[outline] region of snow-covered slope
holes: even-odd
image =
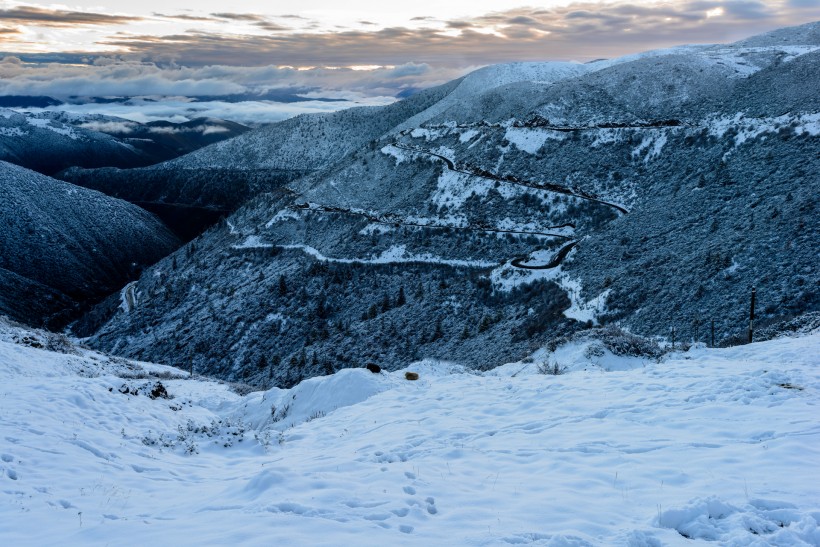
[[[0,162],[0,216],[3,220],[3,229],[0,235],[0,269],[3,273],[0,295],[0,310],[19,319],[41,324],[49,315],[68,312],[67,303],[99,298],[119,288],[143,267],[164,257],[178,245],[178,240],[152,215],[133,205],[5,162]]]
[[[539,357],[548,361],[560,353],[575,370],[559,376],[537,374],[537,364],[513,363],[482,375],[440,363],[416,363],[410,367],[421,379],[407,382],[402,371],[376,375],[359,368],[305,381],[294,388],[238,395],[226,385],[188,377],[177,369],[113,358],[76,347],[59,336],[27,331],[0,320],[0,540],[4,545],[207,544],[254,545],[516,545],[587,546],[734,545],[820,545],[820,497],[814,474],[820,462],[820,429],[816,418],[820,394],[820,333],[720,350],[700,348],[650,361],[633,360],[633,369],[607,372],[571,348]]]
[[[542,92],[551,85],[564,79],[579,76],[592,70],[591,65],[562,62],[522,62],[493,65],[474,71],[458,81],[458,85],[444,98],[423,111],[409,118],[396,128],[400,131],[417,127],[431,120],[443,117],[453,120],[460,120],[464,118],[464,112],[460,110],[481,101],[481,97],[499,88],[509,89],[512,84],[523,83],[534,86]],[[515,100],[516,93],[507,93],[504,102],[510,99]]]

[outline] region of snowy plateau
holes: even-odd
[[[179,369],[107,356],[78,346],[63,337],[2,322],[0,328],[0,537],[3,545],[539,545],[579,547],[593,545],[820,545],[820,500],[815,473],[820,463],[820,427],[817,420],[820,383],[820,332],[724,349],[698,347],[651,360],[619,357],[575,343],[537,354],[531,363],[510,363],[483,374],[445,363],[416,362],[407,369],[419,373],[419,381],[406,381],[404,370],[374,374],[360,367],[309,379],[291,388],[238,394],[227,384],[190,376]],[[543,374],[543,364],[560,358],[566,369],[562,375]]]

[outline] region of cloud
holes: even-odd
[[[268,21],[262,21],[254,24],[255,26],[264,30],[271,31],[285,31],[292,30],[292,28]]]
[[[436,66],[423,63],[411,63],[362,71],[345,68],[339,69],[316,68],[307,70],[273,66],[241,67],[226,65],[209,65],[197,67],[166,65],[114,57],[99,57],[82,61],[75,57],[61,57],[62,62],[36,63],[37,55],[23,55],[21,59],[7,57],[0,65],[0,95],[43,95],[69,101],[73,97],[133,97],[137,96],[198,97],[259,96],[282,102],[298,100],[293,96],[342,99],[350,101],[366,101],[373,97],[394,97],[407,90],[437,85],[461,76],[475,66],[456,67]]]
[[[174,15],[158,13],[154,12],[152,15],[156,17],[167,19],[179,20],[197,22],[209,22],[218,21],[219,19],[212,17],[197,16],[193,16],[185,14],[178,14]]]
[[[203,135],[225,133],[230,131],[228,128],[220,126],[199,126],[203,129],[201,131]]]
[[[122,121],[92,121],[80,125],[81,128],[104,133],[125,135],[133,133],[136,125],[134,122]]]
[[[14,24],[59,27],[67,27],[77,25],[114,25],[144,20],[142,17],[119,15],[111,15],[100,13],[69,11],[40,8],[28,6],[19,6],[8,9],[0,9],[0,21],[7,21]]]
[[[229,20],[240,21],[263,22],[267,19],[262,16],[257,14],[243,13],[232,13],[224,12],[222,13],[212,13],[211,15],[217,18]]]
[[[804,0],[777,0],[770,2],[755,0],[661,0],[656,2],[618,1],[606,3],[584,1],[548,8],[519,8],[489,13],[475,17],[436,21],[427,16],[413,17],[414,28],[400,26],[379,28],[361,21],[363,28],[316,32],[304,27],[300,29],[290,28],[258,14],[225,12],[210,14],[221,19],[247,23],[257,29],[270,30],[269,36],[256,33],[226,35],[215,32],[193,31],[163,36],[120,34],[101,41],[98,45],[127,50],[139,58],[191,66],[242,64],[261,67],[275,58],[280,65],[332,67],[363,65],[402,65],[410,62],[452,66],[480,65],[507,61],[560,60],[583,60],[615,56],[685,43],[710,43],[731,41],[776,28],[804,22],[813,15],[820,17],[820,5],[806,7]]]
[[[351,102],[335,102],[307,101],[296,103],[274,103],[259,101],[250,101],[239,103],[229,103],[218,101],[213,101],[198,103],[190,103],[184,100],[165,99],[161,101],[130,104],[65,104],[49,109],[84,115],[101,115],[113,116],[142,123],[163,120],[179,123],[202,117],[225,119],[247,124],[271,123],[305,113],[314,113],[329,112],[354,106],[388,104],[393,98],[374,98],[363,101]],[[156,128],[158,133],[165,132],[164,128]],[[35,113],[43,109],[29,109]],[[206,126],[202,126],[203,134]]]
[[[521,16],[516,16],[509,19],[506,22],[511,25],[529,25],[538,24],[538,21],[532,17],[520,15]]]

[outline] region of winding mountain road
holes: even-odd
[[[511,265],[518,268],[532,270],[542,270],[555,268],[559,266],[570,252],[578,243],[578,241],[571,241],[556,252],[548,263],[541,265],[531,265],[523,263],[528,259],[525,257],[516,258],[511,261]]]
[[[447,168],[451,171],[501,182],[572,196],[581,199],[600,203],[613,208],[624,214],[628,214],[629,210],[618,204],[610,202],[582,192],[577,192],[567,187],[551,183],[541,183],[517,179],[510,177],[502,177],[478,168],[467,166],[464,168],[457,167],[453,161],[445,156],[425,149],[413,147],[393,142],[390,146],[400,149],[423,154],[443,160]]]

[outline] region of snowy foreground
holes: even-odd
[[[238,396],[223,384],[188,379],[177,369],[130,362],[75,348],[73,356],[36,348],[43,336],[0,324],[0,545],[485,545],[530,544],[558,546],[607,545],[820,545],[820,333],[722,350],[697,349],[655,362],[602,356],[604,367],[586,362],[581,348],[558,349],[569,371],[561,376],[538,374],[536,364],[511,364],[481,376],[442,364],[422,363],[412,367],[422,378],[411,383],[400,372],[375,375],[359,368],[304,382],[293,389]],[[149,396],[159,376],[171,399]]]

